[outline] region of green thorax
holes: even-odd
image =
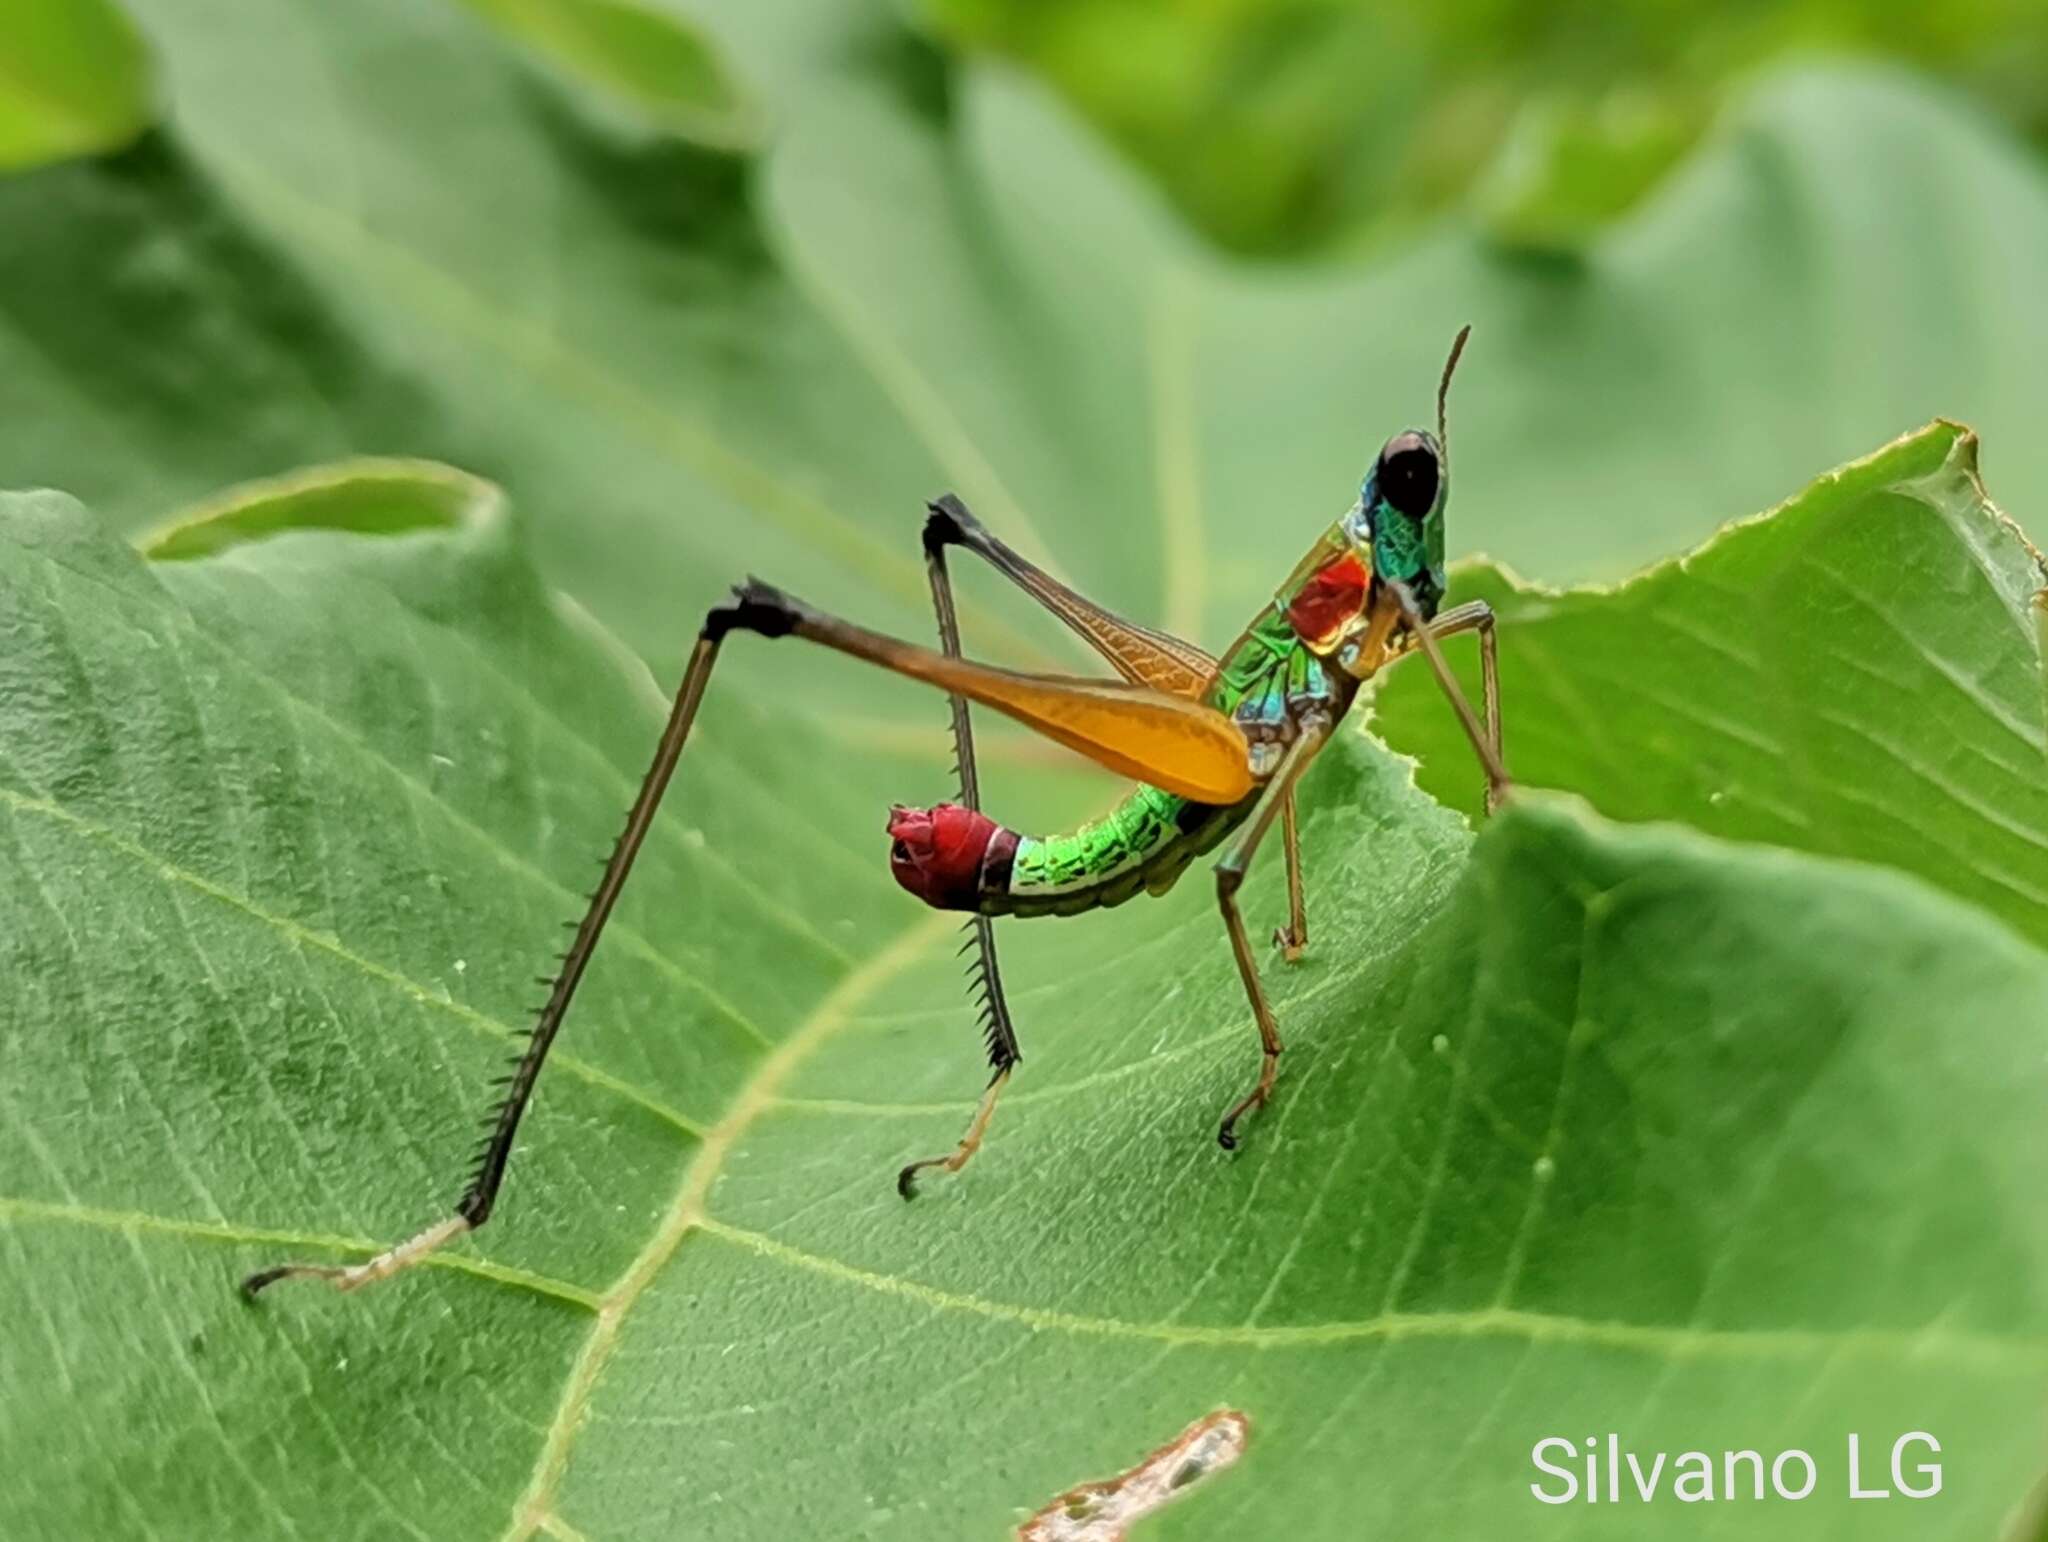
[[[1257,618],[1219,662],[1218,674],[1205,700],[1219,710],[1236,717],[1249,710],[1264,717],[1267,705],[1282,706],[1289,695],[1305,695],[1317,689],[1321,672],[1318,663],[1286,616],[1285,603],[1292,595],[1284,595]]]

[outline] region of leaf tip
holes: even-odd
[[[395,457],[358,457],[240,484],[178,513],[136,538],[136,546],[149,560],[172,561],[212,556],[245,543],[295,531],[320,530],[389,537],[425,531],[485,530],[507,518],[506,499],[498,485],[455,467],[431,460]]]

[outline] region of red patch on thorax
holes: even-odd
[[[1288,606],[1287,618],[1299,636],[1312,645],[1334,641],[1345,625],[1364,611],[1372,573],[1355,553],[1347,553],[1313,574]]]

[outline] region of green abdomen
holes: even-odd
[[[1071,915],[1119,905],[1141,893],[1164,894],[1195,859],[1213,849],[1251,813],[1258,793],[1231,807],[1203,806],[1142,784],[1109,814],[1070,833],[1042,838],[1020,837],[1006,883],[993,884],[983,900],[985,914],[1022,916]]]

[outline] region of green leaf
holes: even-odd
[[[2048,564],[1983,492],[1973,434],[1938,423],[1822,480],[1764,520],[1732,525],[1703,547],[1609,590],[1545,591],[1481,563],[1457,572],[1455,594],[1489,599],[1500,617],[1503,712],[1513,774],[1536,786],[1573,789],[1616,819],[1673,819],[1727,838],[1767,842],[1899,868],[1984,907],[2036,941],[2048,941],[2048,745],[2035,597],[2048,581]],[[1477,809],[1468,750],[1422,670],[1393,673],[1375,698],[1383,733],[1423,760],[1422,785],[1450,803]],[[1465,659],[1467,684],[1477,689],[1476,665]]]
[[[127,144],[143,130],[151,113],[149,73],[141,42],[113,0],[10,0],[4,34],[0,36],[0,174],[67,158],[95,154]]]
[[[462,0],[482,14],[649,124],[715,146],[751,146],[761,132],[755,116],[710,42],[695,29],[636,0]]]
[[[1005,941],[1030,1067],[974,1169],[904,1207],[888,1175],[954,1139],[984,1073],[944,922],[920,916],[882,874],[881,804],[946,795],[935,704],[835,661],[740,647],[548,1077],[499,1220],[436,1268],[347,1302],[302,1290],[244,1311],[229,1284],[282,1252],[358,1258],[452,1200],[483,1098],[643,767],[669,676],[723,585],[751,569],[877,624],[927,634],[917,502],[948,484],[1103,598],[1220,641],[1263,599],[1393,427],[1421,418],[1452,326],[1480,325],[1456,402],[1458,530],[1550,578],[1618,571],[1937,411],[1971,414],[2006,448],[1999,486],[2022,509],[2048,503],[2037,362],[2048,319],[2030,262],[2048,230],[2038,172],[1952,105],[1881,75],[1813,73],[1768,82],[1656,204],[1568,266],[1515,263],[1452,231],[1368,270],[1278,276],[1216,265],[1029,88],[935,59],[865,5],[718,6],[707,36],[782,126],[759,167],[636,125],[457,6],[139,0],[173,109],[128,151],[0,182],[0,482],[66,486],[105,511],[106,530],[52,494],[9,501],[0,568],[0,877],[4,1351],[5,1534],[394,1535],[994,1534],[1079,1482],[1119,1472],[1221,1402],[1252,1414],[1251,1454],[1152,1525],[1159,1535],[1639,1535],[1626,1508],[1551,1512],[1525,1497],[1532,1440],[1629,1424],[1641,1443],[1811,1443],[1837,1481],[1843,1430],[1936,1426],[1958,1456],[1941,1522],[1982,1533],[2029,1487],[2041,1370],[2040,954],[1979,911],[1900,876],[1607,825],[1574,805],[1530,799],[1477,842],[1362,741],[1318,770],[1309,832],[1317,955],[1274,983],[1290,1040],[1283,1097],[1230,1162],[1212,1132],[1255,1060],[1241,992],[1201,883],[1161,904]],[[1024,825],[1068,817],[1101,794],[999,739],[998,812]],[[1904,1507],[1757,1510],[1760,1536],[1926,1534]],[[975,648],[1025,662],[1043,645],[985,583],[967,620]],[[517,510],[465,474],[358,456],[431,456],[495,478]],[[1259,918],[1282,905],[1270,861],[1248,894]],[[1911,720],[1915,754],[1945,753],[1941,721]]]
[[[1977,0],[1963,25],[1953,13],[1859,0],[1800,0],[1795,5],[1734,7],[1688,2],[1589,15],[1571,6],[1502,6],[1486,0],[1443,0],[1424,9],[1331,4],[1326,0],[1244,0],[1196,6],[1161,6],[1141,0],[917,0],[919,11],[949,38],[1030,63],[1145,167],[1200,229],[1224,246],[1276,256],[1390,239],[1475,190],[1511,239],[1565,245],[1640,197],[1697,132],[1704,109],[1734,93],[1771,60],[1830,53],[1896,60],[1967,89],[1974,102],[2040,139],[2044,104],[2037,65],[2048,45],[2043,13],[2027,0]],[[1484,185],[1506,160],[1509,187]]]
[[[1596,103],[1536,94],[1519,109],[1492,165],[1473,189],[1472,200],[1496,238],[1512,247],[1568,259],[1589,234],[1638,204],[1699,136],[1701,106],[1680,93],[1654,97],[1617,92]]]
[[[661,712],[644,674],[584,613],[538,583],[491,488],[434,467],[359,464],[239,492],[145,563],[64,497],[0,500],[0,964],[13,986],[0,1013],[4,1443],[18,1480],[0,1489],[0,1532],[42,1535],[995,1536],[1079,1481],[1115,1474],[1217,1406],[1249,1415],[1250,1450],[1150,1525],[1154,1537],[1642,1536],[1641,1511],[1534,1503],[1530,1445],[1621,1429],[1633,1450],[1807,1447],[1838,1497],[1851,1430],[1873,1451],[1924,1427],[1951,1453],[1943,1526],[1982,1536],[2029,1488],[2048,1339],[2044,1021],[2048,958],[1975,910],[1895,873],[1604,822],[1576,803],[1530,795],[1473,841],[1382,752],[1350,733],[1313,780],[1307,820],[1315,951],[1298,973],[1269,965],[1290,1044],[1280,1098],[1227,1158],[1212,1131],[1257,1059],[1242,994],[1203,886],[1081,926],[1006,929],[1027,1070],[974,1166],[905,1206],[890,1175],[958,1134],[981,1069],[952,954],[956,927],[892,890],[869,800],[876,764],[819,743],[724,676],[542,1090],[498,1220],[430,1267],[354,1298],[286,1286],[249,1309],[232,1282],[286,1252],[358,1258],[452,1199],[486,1082],[525,1019],[533,973],[607,843]],[[1828,1500],[1743,1507],[1745,1537],[1923,1537],[1919,1510]],[[1285,895],[1271,861],[1246,892],[1251,915],[1278,919]]]

